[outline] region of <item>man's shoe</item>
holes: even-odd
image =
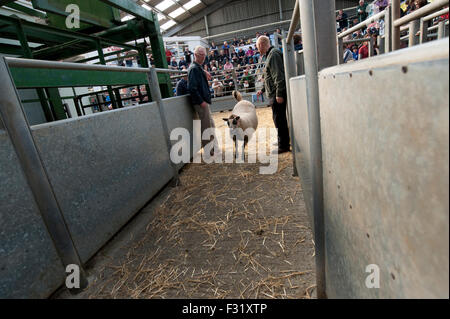
[[[277,148],[279,149],[274,151],[271,153],[277,155],[281,154],[286,153],[291,151],[290,148]]]

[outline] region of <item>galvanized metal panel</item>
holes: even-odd
[[[309,131],[308,112],[306,89],[306,81],[305,76],[291,78],[290,82],[291,90],[291,100],[293,101],[292,110],[293,123],[294,139],[296,143],[296,163],[302,187],[303,194],[311,226],[315,225],[313,221],[312,202],[313,198],[312,193],[312,185],[310,161],[311,160],[310,153]]]
[[[327,293],[330,298],[449,298],[449,292],[449,145],[449,81],[448,40],[431,46],[420,46],[351,65],[327,69],[320,73],[320,95],[323,153],[326,238]],[[368,289],[364,283],[367,277],[366,266],[372,264],[379,265],[381,278],[379,289]],[[433,56],[433,52],[441,56]]]
[[[0,130],[0,298],[45,298],[64,281],[64,269],[58,257],[55,249],[42,220],[30,189],[20,167],[15,151],[7,134],[4,130]]]
[[[191,156],[192,158],[193,142],[194,132],[193,125],[193,121],[196,116],[196,114],[191,104],[189,96],[182,96],[180,97],[176,97],[163,100],[169,129],[169,135],[171,131],[177,128],[184,128],[188,130],[191,138],[190,143]],[[185,164],[181,163],[177,166],[181,169]],[[173,146],[178,141],[172,141]]]
[[[67,223],[82,260],[86,261],[104,244],[167,183],[172,177],[167,147],[163,138],[161,120],[155,102],[145,105],[92,115],[81,118],[40,125],[32,128],[34,136]]]

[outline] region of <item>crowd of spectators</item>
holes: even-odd
[[[356,11],[356,16],[350,17],[342,10],[339,11],[336,17],[337,29],[338,33],[343,32],[364,21],[371,16],[376,14],[386,9],[386,7],[390,5],[391,1],[389,0],[378,0],[370,2],[366,2],[365,0],[360,0]],[[377,40],[378,36],[384,35],[384,19],[380,19],[372,23],[363,29],[356,31],[344,38],[344,41],[373,38],[374,48],[374,55],[380,54]],[[344,54],[343,59],[344,63],[369,57],[368,41],[365,42],[344,44]],[[406,15],[428,4],[429,0],[407,0],[401,3],[401,16]],[[447,15],[437,18],[435,22],[442,19],[448,20],[448,13]]]
[[[255,38],[243,39],[239,39],[235,38],[231,41],[224,41],[221,45],[214,42],[210,43],[206,59],[203,65],[204,71],[211,76],[209,83],[213,97],[219,97],[229,95],[236,89],[247,93],[256,91],[258,85],[262,85],[262,80],[261,63],[264,62],[261,55],[256,46],[256,40],[262,35],[268,36],[272,41],[273,45],[281,45],[276,34],[281,34],[281,30],[277,29],[273,34],[267,32],[263,33],[256,33]],[[166,50],[166,56],[168,60],[170,68],[176,70],[187,70],[192,62],[193,52],[186,48],[183,55],[178,59],[174,57],[170,50]],[[186,83],[186,79],[182,78],[176,85],[177,96],[185,93]],[[301,38],[296,37],[297,50],[302,48],[297,46],[301,43]]]
[[[235,39],[218,44],[211,41],[206,60],[203,65],[204,71],[212,77],[209,81],[214,98],[231,94],[237,85],[239,90],[243,92],[252,92],[256,90],[258,85],[262,80],[258,64],[264,62],[256,46],[256,39],[262,35],[268,36],[274,46],[281,46],[281,42],[275,34],[281,34],[281,30],[277,29],[273,34],[267,33],[257,33],[253,39]],[[356,14],[349,17],[343,10],[339,10],[336,19],[337,33],[343,32],[364,21],[371,16],[386,9],[390,4],[392,0],[382,0],[370,1],[360,0],[356,10]],[[374,55],[380,54],[377,38],[384,35],[384,19],[380,19],[360,30],[356,31],[344,38],[344,41],[373,38],[373,51]],[[344,45],[344,63],[369,58],[369,41],[363,42],[356,42]],[[187,70],[192,62],[193,53],[187,47],[183,56],[177,60],[168,49],[166,53],[170,68],[180,70]],[[401,3],[402,16],[410,13],[428,4],[429,0],[407,0]],[[301,35],[295,33],[294,38],[295,50],[303,49]],[[185,80],[179,82],[181,88],[186,86]],[[438,19],[448,19],[448,14]],[[236,72],[236,79],[233,78],[233,71]]]

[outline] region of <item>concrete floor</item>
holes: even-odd
[[[89,288],[79,295],[73,297],[65,291],[58,292],[54,298],[168,298],[172,299],[223,298],[278,298],[288,299],[311,298],[315,294],[314,251],[313,239],[306,211],[299,179],[292,176],[292,153],[279,156],[278,172],[273,175],[259,175],[260,164],[188,164],[181,173],[181,185],[177,188],[166,188],[92,259],[87,266],[90,283]],[[257,109],[260,127],[274,127],[270,108]],[[218,129],[226,132],[224,118],[231,114],[228,112],[213,114]]]

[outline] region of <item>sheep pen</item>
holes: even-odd
[[[109,243],[86,266],[91,285],[77,297],[64,292],[57,293],[56,298],[129,299],[195,299],[199,298],[254,299],[290,299],[313,298],[315,287],[314,244],[299,179],[292,176],[292,153],[280,154],[278,172],[273,175],[259,175],[259,164],[189,164],[180,173],[181,185],[177,188],[166,188]],[[274,127],[271,108],[258,108],[257,113],[261,128]],[[221,118],[230,116],[231,112],[213,114],[217,129],[225,132],[228,128]]]

